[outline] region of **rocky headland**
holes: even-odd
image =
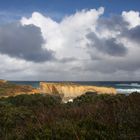
[[[52,83],[44,82],[40,82],[40,91],[41,93],[54,95],[58,94],[62,97],[64,101],[67,101],[82,95],[87,93],[88,95],[88,93],[99,94],[116,94],[117,92],[115,88],[110,87],[106,87],[90,86],[83,85],[72,83]]]
[[[58,95],[62,98],[65,103],[66,100],[66,102],[71,100],[79,96],[86,94],[117,94],[116,89],[110,87],[106,87],[90,86],[83,85],[72,83],[66,83],[68,82],[60,83],[56,83],[40,82],[40,84],[39,88],[33,88],[32,86],[26,85],[20,85],[14,84],[10,82],[4,80],[0,80],[0,97],[5,97],[14,96],[22,94],[37,94],[39,93],[49,95]]]
[[[32,94],[39,93],[41,92],[37,89],[32,87],[33,86],[25,85],[20,85],[14,84],[5,80],[0,80],[0,97],[5,97],[14,96],[22,94]]]

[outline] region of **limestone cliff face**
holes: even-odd
[[[96,92],[98,94],[117,94],[116,89],[107,87],[103,87],[91,86],[86,86],[70,83],[54,83],[40,82],[40,91],[41,93],[50,94],[59,94],[63,96],[63,98],[74,98],[78,96],[80,96],[88,92]]]
[[[78,96],[80,96],[88,92],[94,92],[98,94],[116,94],[116,90],[113,88],[102,87],[92,86],[85,86],[77,84],[71,83],[54,83],[40,82],[40,88],[38,89],[34,88],[31,86],[23,85],[19,85],[13,84],[4,80],[0,80],[0,98],[3,97],[14,96],[22,94],[34,94],[41,93],[55,95],[53,94],[58,94],[62,97],[63,101],[69,101],[67,100],[72,99]]]

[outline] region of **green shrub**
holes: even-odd
[[[130,140],[140,139],[140,93],[134,93],[127,96],[119,94],[117,95],[85,95],[78,97],[71,103],[64,104],[59,96],[45,96],[41,94],[27,95],[21,95],[13,97],[3,98],[0,99],[0,139],[3,140],[50,140],[54,139],[59,140],[70,140],[74,139],[85,140]]]

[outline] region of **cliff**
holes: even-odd
[[[18,85],[2,80],[0,80],[0,97],[17,96],[15,95],[25,94],[29,94],[40,93],[40,91],[39,90],[32,87],[33,86],[25,85]]]
[[[116,94],[116,90],[114,88],[104,87],[91,86],[87,86],[71,83],[54,83],[40,82],[40,88],[38,89],[31,87],[33,86],[23,85],[18,85],[2,80],[0,82],[0,97],[17,96],[15,95],[26,94],[33,94],[40,93],[54,95],[60,95],[62,97],[63,101],[68,101],[72,99],[87,93],[94,94],[92,93],[101,94]]]
[[[63,100],[67,100],[72,99],[78,96],[80,96],[87,93],[91,93],[92,91],[92,93],[103,94],[117,94],[116,89],[109,87],[111,88],[107,87],[103,87],[91,86],[87,86],[71,83],[54,83],[40,82],[40,92],[46,94],[58,94],[62,96],[63,98]]]
[[[0,84],[4,83],[8,83],[6,82],[8,81],[0,79]]]

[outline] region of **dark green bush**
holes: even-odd
[[[58,96],[53,96],[38,94],[32,94],[30,95],[25,94],[19,95],[14,97],[12,96],[7,98],[3,98],[0,100],[2,104],[2,101],[8,104],[8,103],[16,106],[26,106],[30,107],[35,106],[51,106],[56,105],[61,103],[61,98]]]
[[[28,95],[21,95],[13,97],[5,98],[0,98],[0,140],[74,140],[72,139],[81,140],[136,140],[140,138],[140,93],[134,93],[127,96],[119,94],[117,95],[84,95],[75,99],[74,98],[74,102],[65,104],[61,102],[61,98],[58,96],[45,96],[40,94]]]

